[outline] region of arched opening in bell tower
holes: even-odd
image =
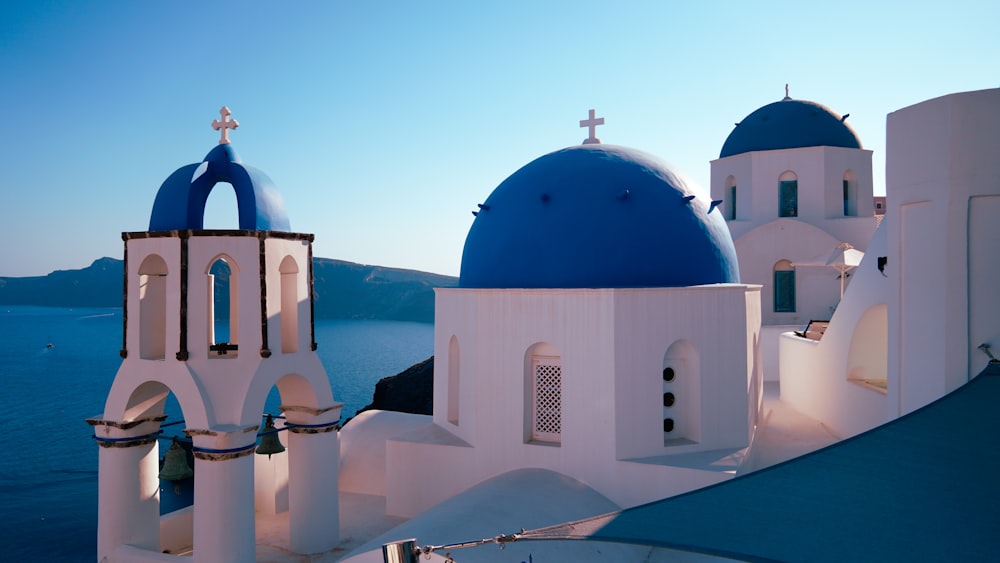
[[[332,548],[330,530],[337,530],[339,525],[338,491],[339,437],[340,403],[330,403],[330,394],[321,387],[329,384],[325,379],[287,372],[270,385],[264,400],[259,400],[262,387],[252,386],[243,409],[244,421],[259,420],[257,451],[253,458],[253,508],[257,514],[270,515],[288,512],[289,540],[293,550],[303,553],[313,553]],[[269,417],[273,423],[273,429],[266,426]]]
[[[220,182],[211,189],[206,200],[202,224],[205,229],[214,230],[234,230],[239,228],[238,201],[236,190],[231,184]]]
[[[166,345],[166,297],[168,268],[163,258],[155,254],[151,254],[144,259],[139,268],[139,299],[140,303],[139,312],[139,346],[141,359],[165,359]]]
[[[299,268],[293,256],[286,256],[279,265],[280,281],[280,323],[281,349],[283,353],[294,353],[298,351],[298,329],[299,287]]]
[[[238,349],[238,311],[238,267],[233,259],[225,255],[221,255],[212,261],[207,272],[208,284],[208,329],[209,345],[213,357],[234,357]]]
[[[148,380],[135,387],[128,396],[123,408],[114,414],[113,420],[121,420],[120,429],[130,437],[105,439],[106,432],[94,432],[102,448],[99,517],[109,536],[128,537],[130,545],[159,553],[176,554],[190,553],[193,543],[194,463],[191,440],[184,434],[186,409],[195,413],[197,405],[183,403],[170,387],[160,381]],[[172,446],[175,438],[178,446]]]

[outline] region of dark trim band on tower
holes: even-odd
[[[315,238],[313,234],[295,233],[280,231],[231,230],[223,230],[185,229],[187,230],[154,231],[126,232],[122,234],[124,240],[169,237],[186,237],[209,236],[219,237],[224,236],[247,237],[254,237],[263,236],[267,238],[290,240],[298,240],[312,242]]]
[[[308,240],[308,275],[309,293],[310,317],[311,350],[316,351],[318,347],[315,337],[315,326],[314,303],[315,290],[314,285],[313,251],[312,244],[314,238],[311,234]]]
[[[189,353],[187,344],[188,330],[187,318],[188,298],[188,241],[191,231],[175,231],[176,235],[180,238],[180,312],[179,349],[176,355],[177,361],[187,361],[189,357]]]
[[[261,336],[261,348],[259,353],[261,358],[269,358],[272,354],[268,345],[268,322],[267,299],[266,266],[265,242],[267,237],[267,232],[261,231],[257,233],[259,245],[258,267],[259,273],[260,316]]]
[[[122,341],[122,347],[119,353],[121,358],[124,359],[128,356],[127,345],[128,323],[128,247],[126,233],[122,233],[123,247],[124,245],[123,256],[123,305],[122,312],[123,318]]]

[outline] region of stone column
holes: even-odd
[[[255,560],[254,478],[253,454],[256,444],[256,426],[243,427],[231,427],[209,430],[184,430],[194,441],[195,471],[193,553],[195,563],[226,563],[251,562]]]
[[[160,546],[159,521],[159,453],[157,435],[162,417],[123,423],[90,418],[87,422],[93,426],[100,450],[99,454],[98,543],[98,560],[113,560],[113,553],[119,546],[128,545],[159,552]]]
[[[320,553],[333,549],[339,542],[339,493],[338,489],[339,463],[339,422],[342,403],[338,403],[331,407],[324,409],[282,406],[286,416],[289,474],[288,484],[289,500],[289,522],[290,544],[293,551],[304,554]]]

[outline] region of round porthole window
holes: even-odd
[[[674,377],[675,377],[675,373],[672,367],[667,367],[663,369],[663,377],[664,381],[669,381],[667,382],[673,381]]]
[[[672,418],[668,418],[663,420],[663,426],[664,432],[672,432],[674,428],[674,422]]]
[[[663,394],[663,406],[670,407],[674,405],[675,401],[675,397],[673,393],[668,392]]]

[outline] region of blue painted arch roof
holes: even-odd
[[[203,229],[206,202],[211,191],[219,183],[230,183],[236,193],[240,230],[257,230],[290,231],[289,220],[279,191],[268,176],[256,168],[243,164],[229,144],[218,144],[205,158],[202,163],[186,165],[177,170],[164,181],[157,193],[150,218],[149,231]]]
[[[823,105],[809,101],[786,98],[757,109],[741,121],[727,138],[720,153],[720,158],[756,151],[773,150],[819,146],[828,146],[861,149],[862,145],[858,136],[842,117]]]
[[[571,147],[542,156],[521,168],[498,186],[481,207],[467,237],[463,253],[459,286],[469,288],[565,288],[676,287],[716,283],[735,283],[739,281],[737,257],[730,234],[720,210],[709,211],[713,206],[703,191],[663,161],[636,149],[598,144]]]

